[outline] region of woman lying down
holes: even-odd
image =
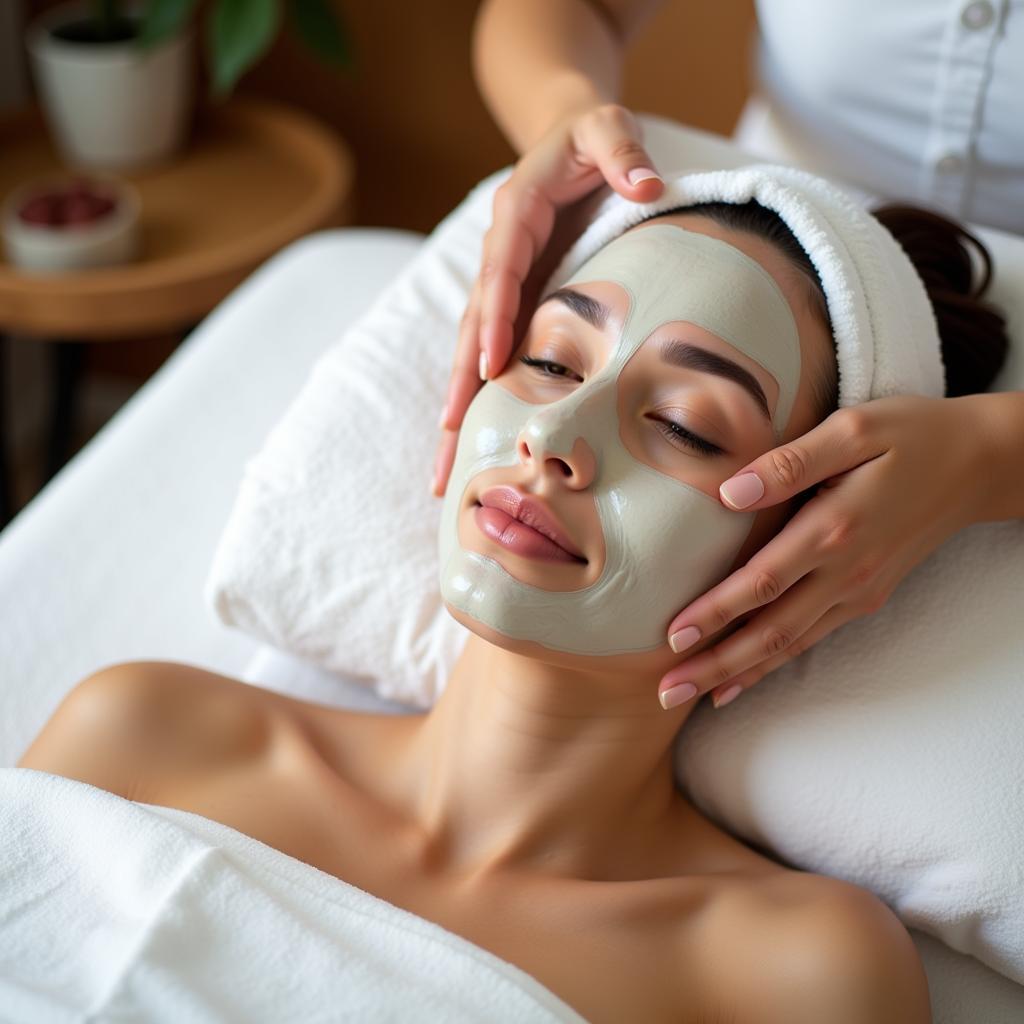
[[[914,943],[895,914],[873,894],[845,882],[792,869],[733,838],[696,809],[674,785],[671,748],[694,702],[665,710],[650,699],[659,678],[677,660],[663,639],[671,615],[750,558],[799,508],[771,508],[745,517],[719,505],[718,484],[761,453],[805,433],[837,408],[886,393],[944,394],[943,358],[934,314],[948,298],[960,309],[956,337],[944,336],[947,394],[982,389],[999,364],[992,354],[983,380],[957,381],[955,345],[975,347],[973,365],[1004,345],[1000,319],[970,296],[970,254],[956,225],[924,212],[891,207],[881,218],[928,253],[947,251],[966,280],[943,300],[941,266],[928,270],[932,301],[907,255],[884,226],[819,179],[782,167],[682,175],[668,185],[656,214],[612,196],[562,264],[504,373],[483,386],[466,416],[442,515],[440,584],[447,608],[473,633],[432,711],[404,716],[341,710],[297,700],[196,668],[168,662],[123,663],[96,673],[68,694],[19,764],[83,781],[134,802],[207,816],[432,922],[521,968],[589,1021],[923,1024],[930,1020],[928,986]]]

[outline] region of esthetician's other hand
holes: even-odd
[[[987,394],[942,399],[902,396],[879,399],[837,411],[805,435],[764,454],[720,485],[723,506],[755,511],[776,505],[820,483],[816,493],[750,561],[681,611],[669,626],[670,643],[677,652],[755,609],[757,613],[731,635],[670,670],[659,684],[659,699],[672,687],[689,682],[697,688],[692,698],[709,691],[718,708],[846,622],[881,609],[896,586],[917,565],[961,527],[990,518],[983,504],[988,482],[985,437],[993,433],[985,416]]]
[[[442,496],[447,485],[463,415],[484,381],[502,372],[513,349],[514,332],[524,281],[550,240],[557,216],[605,183],[627,199],[648,203],[661,195],[664,186],[642,144],[642,127],[628,108],[607,102],[575,112],[558,120],[517,162],[512,175],[495,191],[492,224],[484,238],[481,267],[460,325],[456,352],[447,398],[439,424],[444,430],[436,457],[432,492]]]

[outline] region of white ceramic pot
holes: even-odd
[[[183,146],[195,104],[195,32],[190,25],[183,33],[144,53],[136,53],[134,41],[104,43],[68,41],[53,36],[53,29],[90,18],[95,4],[77,0],[48,10],[28,26],[26,39],[36,90],[45,111],[53,139],[64,161],[72,166],[113,170],[139,169],[164,162]],[[128,4],[126,12],[134,21],[140,7]]]
[[[48,273],[82,270],[130,262],[139,256],[141,238],[140,227],[141,199],[136,188],[129,182],[111,175],[92,173],[87,177],[101,186],[103,191],[115,199],[115,207],[108,215],[85,224],[51,226],[25,223],[17,216],[21,205],[32,196],[59,188],[66,189],[72,180],[66,175],[57,175],[29,182],[10,193],[0,208],[0,229],[8,262],[26,271]]]

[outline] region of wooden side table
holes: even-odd
[[[316,230],[352,222],[354,162],[347,144],[322,123],[302,111],[274,101],[238,95],[222,106],[200,109],[189,145],[173,162],[138,172],[116,172],[133,183],[142,195],[142,254],[131,264],[56,274],[26,273],[0,258],[0,346],[6,332],[49,342],[54,352],[55,380],[45,481],[67,460],[82,342],[111,340],[190,330],[261,263],[291,241]],[[67,168],[54,151],[38,106],[0,120],[0,198],[25,181]],[[4,456],[3,353],[0,347],[0,527],[13,515]]]

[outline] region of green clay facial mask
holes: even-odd
[[[465,415],[443,508],[439,539],[442,597],[451,607],[511,638],[537,642],[555,651],[598,656],[650,651],[666,644],[667,625],[676,613],[723,578],[748,535],[756,514],[731,511],[707,494],[638,460],[622,442],[618,416],[618,381],[624,366],[648,337],[663,324],[679,320],[701,326],[761,364],[778,381],[779,393],[772,421],[777,440],[782,436],[798,389],[801,363],[798,329],[788,303],[772,276],[757,262],[726,242],[672,225],[655,224],[626,233],[605,246],[562,286],[607,280],[624,288],[630,306],[604,366],[562,398],[542,405],[525,402],[494,380],[483,385]],[[569,456],[578,438],[583,438],[596,456],[597,468],[590,486],[604,536],[605,562],[599,579],[583,589],[553,592],[520,581],[493,558],[461,546],[457,528],[469,485],[481,471],[518,464],[517,442],[521,435],[553,455]]]

